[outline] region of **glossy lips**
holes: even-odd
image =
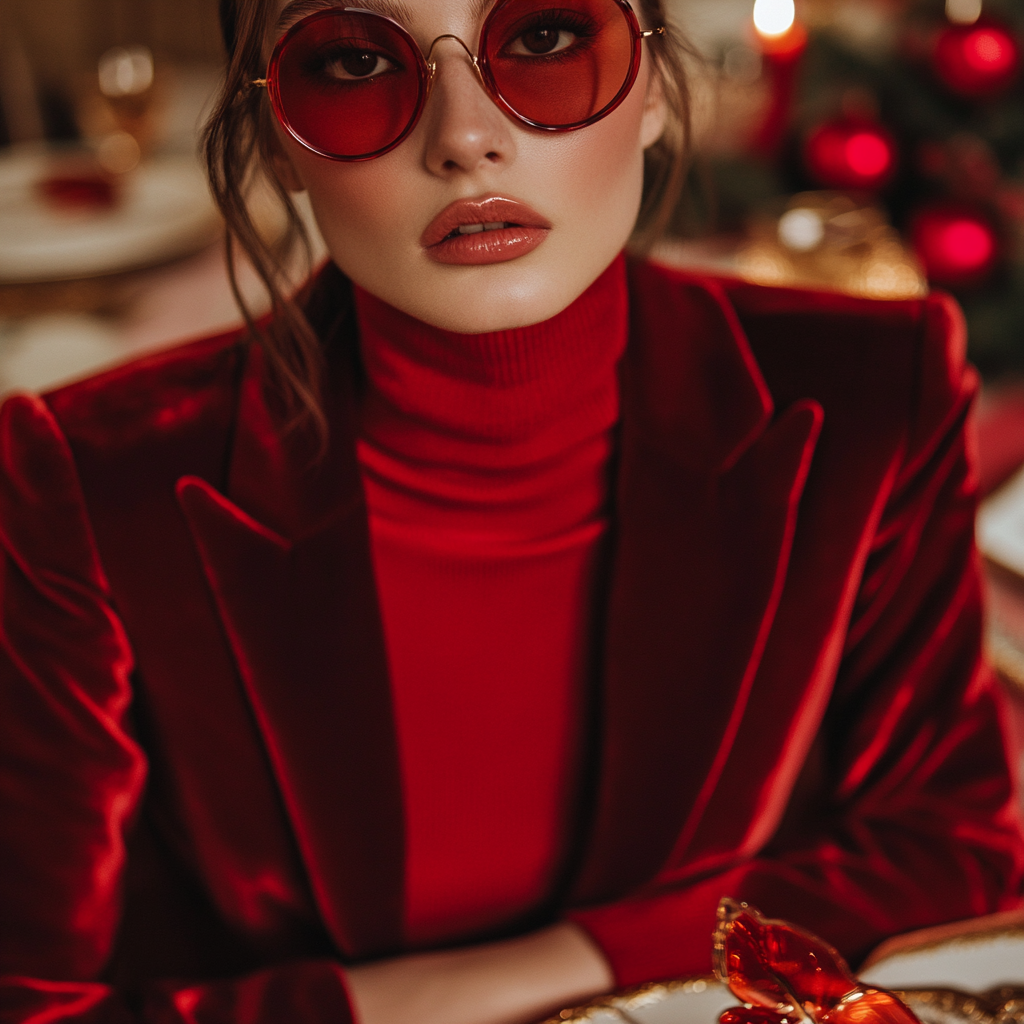
[[[504,262],[524,256],[542,244],[551,228],[551,223],[529,206],[516,200],[498,197],[490,197],[477,200],[459,200],[446,207],[428,226],[421,237],[421,243],[429,258],[439,263],[457,265],[481,265]],[[474,227],[470,233],[460,233],[459,228]]]
[[[716,976],[746,1005],[723,1011],[719,1024],[919,1024],[918,1019],[900,1000],[885,990],[860,985],[837,951],[816,937],[785,922],[764,919],[754,907],[724,898],[718,908],[718,926],[714,939],[714,960]]]

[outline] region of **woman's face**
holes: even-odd
[[[354,282],[395,307],[430,324],[465,334],[519,327],[551,318],[575,300],[620,253],[634,227],[641,199],[644,149],[659,138],[665,121],[664,104],[646,50],[635,85],[621,105],[599,122],[577,131],[554,133],[529,128],[507,117],[486,94],[461,45],[445,39],[433,51],[439,68],[424,113],[412,133],[396,148],[377,159],[353,163],[332,161],[308,151],[276,123],[280,147],[277,171],[287,188],[306,191],[332,259]],[[480,210],[492,221],[513,221],[497,199],[523,204],[534,212],[514,219],[535,221],[529,241],[478,261],[435,243],[438,231],[452,231],[451,221],[480,221]],[[479,0],[404,0],[402,22],[425,53],[441,34],[453,33],[475,51],[484,15]],[[271,41],[317,4],[284,3]],[[464,250],[473,250],[477,235]]]

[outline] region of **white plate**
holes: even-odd
[[[982,503],[977,522],[977,540],[979,548],[986,557],[1019,575],[1024,575],[1024,468]]]
[[[39,198],[35,185],[51,169],[53,157],[41,150],[22,150],[0,156],[0,284],[67,280],[97,276],[155,265],[196,251],[210,242],[219,232],[219,219],[200,166],[190,157],[163,157],[143,164],[125,181],[123,199],[113,210],[65,214],[52,209]]]

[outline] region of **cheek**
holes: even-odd
[[[638,80],[631,93],[617,110],[596,124],[565,137],[565,145],[552,165],[552,181],[557,183],[564,208],[574,219],[600,233],[604,229],[630,233],[638,211],[643,183],[643,151],[640,138],[644,98],[644,81]]]
[[[387,173],[385,164],[380,160],[348,165],[322,159],[307,153],[302,153],[295,159],[321,228],[334,235],[348,227],[364,230],[371,228],[379,230],[385,226],[388,212],[394,208],[387,198],[394,184]]]

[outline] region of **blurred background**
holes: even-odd
[[[714,266],[761,281],[803,283],[891,299],[919,294],[930,284],[954,290],[969,315],[973,358],[992,381],[1024,370],[1024,87],[1021,74],[1024,0],[796,0],[669,0],[672,16],[694,43],[695,156],[689,186],[662,258]],[[234,316],[217,273],[219,227],[194,161],[198,126],[217,83],[221,53],[214,0],[0,0],[0,388],[46,385],[100,362],[214,327]],[[152,308],[177,277],[189,281],[191,300],[175,319]]]
[[[968,314],[971,355],[985,377],[978,420],[981,484],[986,495],[1011,480],[983,515],[981,534],[990,585],[989,649],[1004,675],[1024,684],[1024,477],[1015,476],[1024,454],[1024,0],[721,0],[668,0],[671,16],[691,40],[694,120],[693,161],[685,194],[656,258],[764,282],[824,288],[885,300],[921,296],[934,286],[953,291]],[[199,129],[218,83],[222,57],[214,0],[0,0],[0,396],[14,389],[42,390],[132,357],[240,322],[226,273],[221,227],[196,156]],[[281,235],[282,219],[268,202],[259,219],[269,238]],[[242,267],[240,289],[256,309],[262,300],[253,274]]]
[[[936,285],[954,291],[971,321],[971,355],[993,386],[1024,372],[1024,0],[796,0],[668,0],[672,17],[693,42],[694,160],[686,195],[659,256],[771,283],[807,284],[882,298],[907,298]],[[0,0],[0,393],[15,387],[45,387],[132,354],[228,324],[237,318],[223,271],[219,223],[207,197],[195,154],[199,126],[217,84],[221,59],[215,0]],[[271,234],[282,226],[268,206],[266,230]],[[258,289],[246,278],[242,287],[258,303]]]

